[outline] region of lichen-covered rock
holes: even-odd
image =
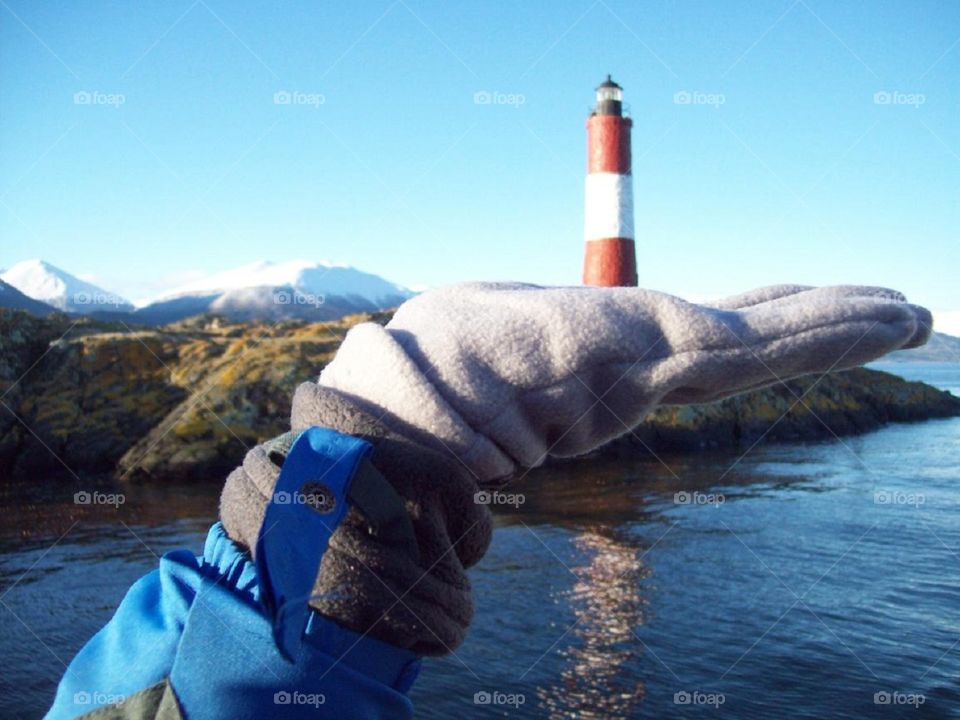
[[[382,314],[356,316],[332,323],[228,324],[217,318],[196,319],[156,330],[86,319],[76,322],[61,316],[45,321],[26,314],[0,311],[0,394],[7,393],[0,408],[0,473],[7,477],[112,474],[126,479],[141,477],[213,477],[236,464],[249,446],[287,429],[292,391],[301,380],[315,376],[332,355],[349,326],[363,320],[383,320]]]
[[[860,368],[826,375],[810,375],[714,403],[685,406],[670,406],[659,408],[631,433],[615,442],[606,452],[708,449],[730,447],[748,447],[759,442],[821,439],[861,433],[895,421],[911,421],[960,415],[960,398],[921,382],[911,382],[885,372]]]
[[[103,473],[112,471],[118,458],[187,394],[184,390],[171,383],[166,363],[177,361],[176,342],[160,334],[116,330],[85,323],[75,323],[69,326],[66,334],[38,352],[33,366],[18,386],[12,410],[20,417],[20,438],[16,453],[3,467],[13,475]]]
[[[30,397],[29,384],[36,376],[36,365],[53,343],[71,327],[72,322],[64,315],[56,313],[43,320],[27,312],[0,309],[0,472],[8,471],[23,452],[25,439],[32,437],[20,415],[23,397]]]

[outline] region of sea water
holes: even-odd
[[[477,613],[465,643],[443,659],[428,659],[412,694],[418,717],[617,718],[651,717],[822,718],[894,717],[960,717],[960,424],[959,418],[890,426],[861,436],[815,443],[764,445],[722,453],[667,455],[628,462],[594,461],[534,470],[508,488],[515,502],[496,506],[497,529],[489,554],[471,573]],[[111,614],[132,581],[154,568],[160,554],[180,546],[199,550],[216,512],[218,486],[138,486],[125,489],[123,504],[80,505],[61,487],[34,483],[4,487],[0,552],[0,657],[0,717],[39,717],[48,707],[65,664]],[[960,393],[960,364],[882,364],[883,369]]]

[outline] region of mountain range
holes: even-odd
[[[26,260],[0,274],[0,306],[26,310],[37,315],[46,315],[56,310],[70,314],[123,320],[139,324],[156,326],[203,314],[218,314],[235,321],[291,318],[314,321],[331,320],[359,312],[370,312],[399,305],[413,294],[410,290],[372,274],[347,266],[301,260],[278,263],[262,261],[210,275],[167,291],[138,307],[121,297],[42,260]]]
[[[916,348],[896,351],[884,357],[884,361],[903,362],[949,362],[960,363],[960,337],[934,332],[926,345]]]
[[[22,261],[0,274],[0,307],[26,311],[43,318],[56,311],[103,320],[116,320],[156,327],[201,315],[219,315],[232,322],[290,319],[318,322],[336,320],[356,313],[373,312],[398,306],[414,294],[411,290],[381,277],[346,265],[300,260],[277,263],[264,260],[209,275],[168,290],[148,301],[137,304],[42,260]],[[960,362],[960,338],[935,332],[925,347],[891,353],[887,359],[902,362],[930,361]]]

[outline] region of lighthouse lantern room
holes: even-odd
[[[613,82],[609,74],[606,80],[596,89],[596,106],[595,113],[603,115],[622,115],[622,100],[623,94],[622,89],[617,83]]]

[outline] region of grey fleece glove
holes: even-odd
[[[385,327],[370,323],[355,326],[347,335],[335,359],[322,371],[319,384],[341,391],[415,440],[460,459],[481,483],[508,477],[517,466],[537,466],[549,455],[573,456],[585,453],[630,430],[657,404],[680,404],[709,401],[805,374],[852,368],[897,349],[922,344],[929,336],[932,320],[928,310],[908,304],[900,293],[885,288],[777,286],[759,289],[709,306],[692,304],[667,294],[635,288],[543,288],[531,285],[471,283],[426,293],[405,303]]]
[[[368,322],[351,330],[318,384],[303,384],[294,396],[293,430],[320,424],[373,442],[373,463],[406,501],[420,550],[416,559],[377,539],[361,514],[353,510],[334,534],[315,583],[315,607],[347,627],[425,654],[444,654],[462,642],[474,608],[464,570],[479,560],[489,544],[492,523],[487,508],[472,501],[478,484],[504,479],[519,466],[538,466],[548,455],[569,456],[587,452],[635,426],[655,405],[709,401],[804,374],[854,367],[898,348],[923,344],[930,333],[931,315],[890,289],[860,287],[810,288],[795,285],[764,288],[708,306],[691,304],[670,295],[633,288],[543,288],[527,285],[467,284],[427,293],[405,303],[385,328]],[[284,449],[267,445],[254,449],[226,481],[221,504],[221,518],[230,537],[253,549]]]

